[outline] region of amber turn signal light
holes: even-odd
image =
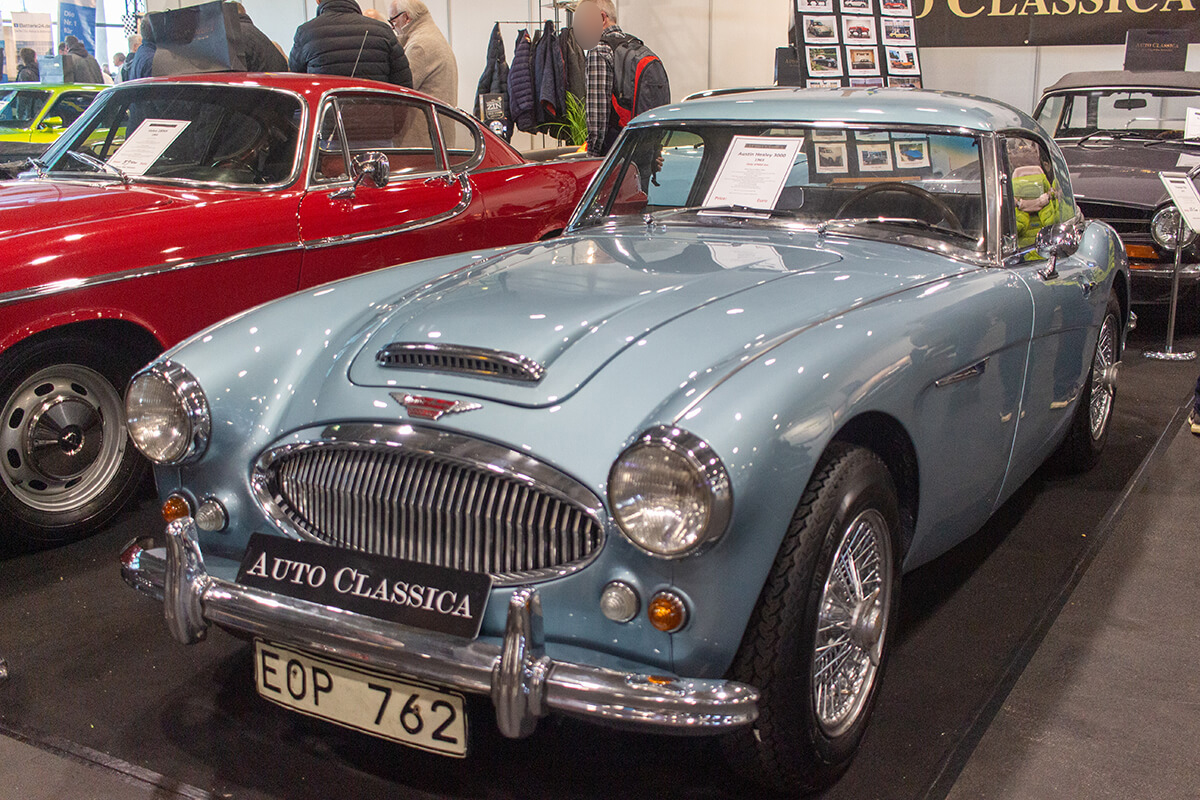
[[[171,495],[162,505],[161,514],[168,523],[181,519],[190,515],[190,506],[186,499],[179,495]]]
[[[1158,260],[1159,256],[1157,251],[1154,247],[1149,245],[1127,244],[1125,247],[1128,259],[1144,260]]]
[[[650,623],[657,629],[664,632],[671,633],[678,631],[687,623],[687,611],[683,600],[674,593],[666,591],[661,591],[652,598],[647,609]]]

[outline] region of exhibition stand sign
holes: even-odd
[[[96,0],[73,0],[73,2],[59,2],[59,20],[61,37],[64,41],[68,35],[73,35],[82,43],[88,52],[94,55],[96,51]]]

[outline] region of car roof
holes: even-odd
[[[211,72],[165,77],[148,78],[122,82],[118,88],[156,83],[184,83],[223,84],[253,88],[273,88],[291,91],[310,99],[318,98],[329,90],[348,89],[384,90],[441,104],[437,99],[411,89],[388,83],[366,79],[329,75],[282,72],[260,73]]]
[[[7,90],[52,90],[57,91],[80,90],[85,90],[102,91],[109,87],[105,85],[81,84],[65,84],[30,82],[13,82],[0,85],[0,88]]]
[[[806,89],[787,87],[765,87],[717,92],[653,110],[638,117],[634,124],[650,125],[678,121],[743,121],[836,122],[852,124],[887,123],[913,125],[925,125],[985,132],[1016,128],[1039,130],[1035,122],[1026,114],[1002,102],[962,93],[908,89]]]
[[[1140,89],[1144,88],[1157,89],[1179,89],[1200,91],[1200,72],[1170,71],[1149,71],[1143,72],[1114,70],[1108,71],[1074,72],[1068,73],[1043,91],[1047,93],[1077,89],[1119,88]]]

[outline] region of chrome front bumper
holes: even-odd
[[[203,640],[210,623],[389,673],[492,698],[501,732],[512,739],[530,735],[541,717],[552,711],[607,724],[675,734],[714,734],[753,722],[758,714],[758,692],[750,686],[723,680],[697,680],[625,672],[556,660],[545,655],[540,596],[535,588],[519,589],[511,596],[503,641],[498,645],[437,634],[224,581],[208,574],[197,541],[197,528],[190,516],[167,525],[165,556],[145,540],[132,542],[122,555],[122,577],[129,586],[164,603],[164,617],[173,637],[187,645]]]

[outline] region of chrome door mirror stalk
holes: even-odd
[[[1044,280],[1052,280],[1058,276],[1056,265],[1058,259],[1072,256],[1077,252],[1081,244],[1084,227],[1082,216],[1078,215],[1074,218],[1040,229],[1036,238],[1034,248],[1037,254],[1048,261],[1048,265],[1037,274]]]
[[[388,185],[390,178],[390,166],[386,156],[382,153],[377,151],[371,151],[355,157],[352,161],[353,165],[354,179],[352,185],[337,190],[331,194],[331,199],[355,199],[357,188],[369,178],[376,188],[383,188]]]

